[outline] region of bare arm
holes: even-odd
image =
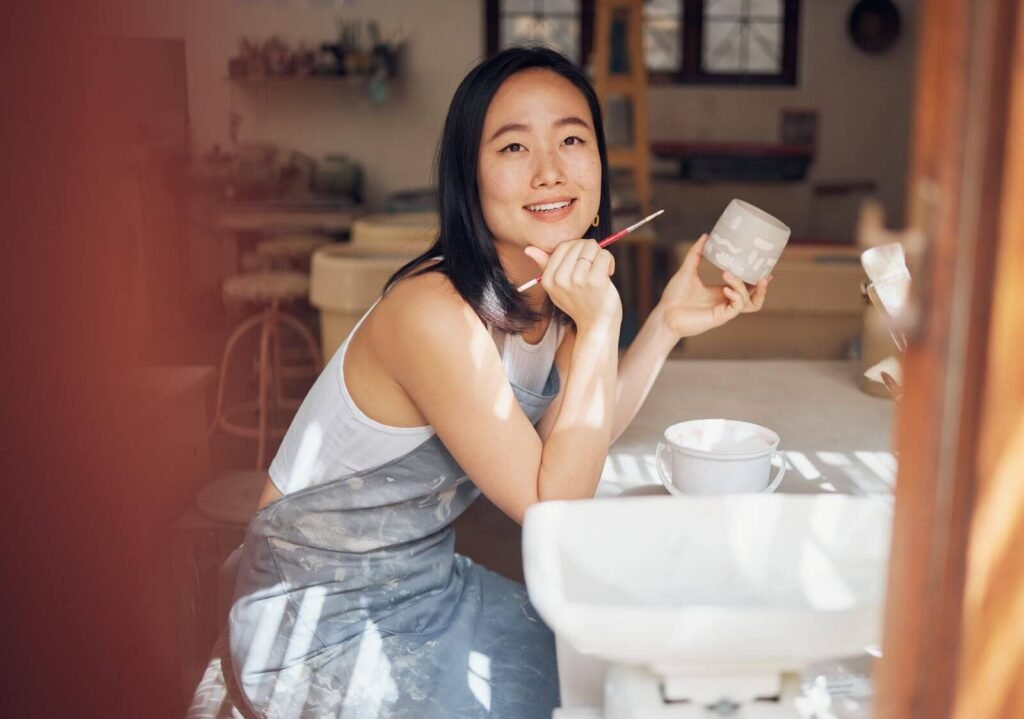
[[[566,499],[592,496],[600,476],[611,434],[617,364],[618,321],[585,323],[572,345],[559,415],[544,443],[516,401],[493,341],[475,314],[440,275],[428,275],[392,290],[395,311],[386,336],[373,340],[390,345],[379,356],[474,483],[503,511],[520,523],[527,507],[542,499]]]
[[[635,416],[649,393],[669,353],[681,338],[696,335],[730,321],[741,313],[756,312],[763,306],[770,277],[749,288],[740,280],[727,273],[723,277],[726,284],[709,286],[702,281],[698,273],[703,247],[707,238],[705,234],[692,246],[680,268],[668,284],[659,303],[652,312],[620,362],[614,423],[613,440],[618,438]]]
[[[598,330],[583,330],[565,342],[568,365],[563,375],[564,386],[558,400],[557,412],[547,426],[540,428],[545,447],[539,494],[539,499],[592,498],[598,484],[612,437],[618,363],[618,327]]]
[[[611,443],[618,438],[636,415],[649,393],[669,354],[680,338],[670,331],[663,317],[663,309],[659,305],[650,314],[619,363],[613,426]]]
[[[609,446],[617,439],[632,420],[645,400],[668,355],[679,339],[665,327],[660,308],[655,308],[626,352],[618,361],[614,416]],[[565,388],[553,402],[538,425],[538,433],[545,442],[550,434],[559,415]],[[556,364],[562,377],[566,378],[570,370],[570,359],[575,337],[570,331],[556,354]]]

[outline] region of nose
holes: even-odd
[[[537,188],[542,187],[549,187],[564,184],[566,179],[556,150],[550,152],[538,153],[536,163],[533,179],[533,187]]]

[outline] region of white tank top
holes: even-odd
[[[327,364],[300,406],[269,468],[269,475],[279,491],[287,494],[355,472],[376,467],[406,454],[433,436],[432,426],[400,427],[385,425],[370,418],[357,407],[347,388],[343,370],[343,361],[350,340],[377,303],[375,302],[359,321]],[[551,319],[544,337],[535,345],[528,344],[520,335],[507,335],[499,330],[489,328],[498,348],[509,380],[538,394],[542,391],[566,328]]]

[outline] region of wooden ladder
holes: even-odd
[[[642,34],[642,0],[596,0],[595,37],[593,56],[593,83],[607,118],[610,98],[621,98],[630,104],[630,144],[608,147],[610,169],[624,169],[630,173],[634,185],[636,203],[640,212],[645,215],[651,211],[650,149],[647,106],[648,86]],[[627,72],[612,73],[609,66],[611,59],[611,37],[614,22],[622,22],[625,26]]]
[[[648,124],[648,91],[647,72],[643,47],[642,0],[596,0],[594,49],[592,59],[594,88],[602,105],[607,124],[609,101],[613,98],[620,98],[629,104],[629,144],[608,147],[609,170],[627,170],[632,182],[634,202],[623,208],[632,222],[651,212],[650,146]],[[650,224],[623,239],[616,254],[630,250],[631,278],[637,326],[643,323],[654,305],[653,288],[655,230]],[[616,23],[623,23],[625,33],[627,70],[611,73],[611,36]],[[623,225],[628,223],[624,217],[616,217],[615,222]]]

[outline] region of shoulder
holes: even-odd
[[[370,332],[374,345],[387,347],[396,354],[388,364],[400,365],[402,360],[412,360],[418,356],[425,357],[466,351],[484,337],[489,337],[486,327],[474,310],[456,290],[447,276],[440,272],[430,272],[405,278],[390,288],[378,305]]]
[[[379,306],[380,318],[396,329],[402,328],[417,331],[432,329],[454,329],[461,326],[483,325],[472,308],[458,292],[445,274],[435,271],[403,279],[393,286],[381,300]]]

